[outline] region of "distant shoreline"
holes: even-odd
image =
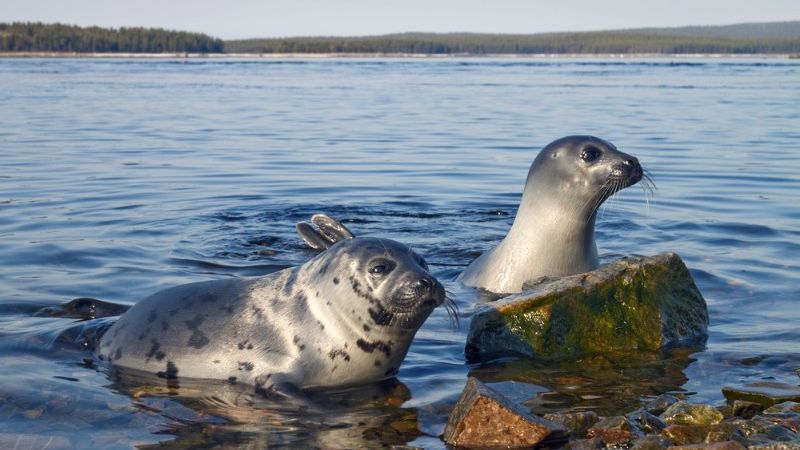
[[[252,53],[116,53],[109,52],[99,53],[70,52],[0,52],[0,58],[29,58],[120,59],[130,58],[141,59],[202,59],[207,58],[216,59],[229,58],[298,59],[302,58],[313,59],[342,58],[417,58],[424,59],[477,58],[555,59],[560,58],[601,58],[605,59],[614,58],[620,59],[633,58],[722,58],[745,59],[751,58],[788,59],[797,59],[800,55],[790,54],[758,53],[751,54],[731,53],[560,53],[538,54],[438,54],[408,53]]]

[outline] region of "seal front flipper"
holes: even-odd
[[[324,214],[314,214],[311,219],[312,223],[317,226],[317,229],[307,222],[301,222],[296,225],[298,233],[306,244],[314,250],[322,251],[328,248],[337,242],[354,238],[353,233],[338,221]]]
[[[120,315],[128,310],[131,306],[102,301],[97,299],[81,297],[83,298],[77,298],[61,305],[50,307],[44,307],[33,315],[41,317],[60,317],[81,319],[88,320],[97,318],[115,316]]]

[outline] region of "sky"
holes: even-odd
[[[349,36],[381,34],[412,31],[433,32],[539,33],[543,32],[603,30],[628,28],[731,24],[736,23],[800,20],[800,0],[511,0],[195,0],[0,0],[0,22],[31,21],[51,23],[58,22],[86,26],[95,25],[107,27],[142,26],[201,32],[225,39],[321,35]]]

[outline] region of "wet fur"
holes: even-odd
[[[396,373],[417,330],[435,307],[444,302],[444,289],[420,264],[425,262],[407,247],[394,241],[372,238],[358,238],[338,243],[303,265],[261,277],[220,280],[188,284],[161,291],[137,303],[110,328],[99,343],[99,356],[117,366],[149,371],[165,378],[184,377],[218,379],[253,385],[258,390],[267,392],[274,386],[288,384],[303,388],[352,385],[389,378]],[[396,268],[382,280],[368,275],[369,264],[376,256],[396,263]],[[412,287],[422,276],[431,281],[434,287],[424,293]],[[395,304],[399,299],[405,303],[399,310]]]

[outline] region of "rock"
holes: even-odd
[[[566,441],[569,431],[562,425],[534,416],[521,406],[507,399],[499,393],[475,379],[470,377],[458,401],[448,419],[443,438],[448,444],[461,447],[501,447],[510,448],[529,447],[544,442]]]
[[[667,408],[659,417],[666,423],[672,425],[712,425],[720,423],[724,419],[723,414],[710,405],[700,404],[693,404],[686,401],[680,401]]]
[[[599,416],[594,411],[579,411],[581,412],[559,413],[553,413],[545,414],[541,417],[555,423],[561,424],[571,432],[573,436],[584,436],[588,430],[600,420]]]
[[[663,450],[671,446],[672,444],[669,440],[659,435],[652,435],[652,434],[643,437],[635,442],[631,449],[632,450]]]
[[[509,354],[550,358],[569,358],[587,354],[626,351],[655,351],[668,346],[701,342],[705,339],[708,321],[707,305],[678,254],[667,253],[651,257],[627,257],[587,273],[543,280],[528,290],[479,307],[471,322],[465,352],[470,359],[480,359]]]
[[[800,415],[800,403],[794,402],[781,402],[783,403],[776,404],[767,408],[763,411],[763,415],[768,416],[772,416],[791,417],[795,416]]]
[[[746,419],[750,419],[759,414],[764,410],[764,406],[759,403],[752,402],[741,400],[734,400],[732,407],[732,415]]]
[[[623,416],[612,416],[601,420],[588,430],[587,437],[596,437],[601,439],[608,445],[619,445],[629,443],[644,436],[644,433],[633,423],[627,418]]]
[[[755,402],[761,404],[767,407],[787,401],[800,402],[800,387],[794,386],[789,384],[766,381],[760,381],[741,386],[723,386],[722,393],[728,401],[741,400]]]
[[[677,445],[685,445],[706,443],[712,441],[719,441],[738,440],[742,438],[737,428],[729,423],[722,423],[713,425],[683,425],[677,424],[669,426],[662,431],[662,435]]]
[[[669,450],[744,450],[747,448],[740,443],[735,441],[726,441],[722,442],[705,443],[689,445],[675,446],[669,447]]]
[[[679,401],[677,397],[667,394],[662,394],[657,397],[649,402],[644,406],[645,410],[655,415],[659,415],[665,411],[668,407]]]
[[[601,438],[590,438],[588,439],[578,439],[570,441],[567,447],[571,450],[594,450],[603,448],[605,445]]]
[[[631,420],[643,431],[646,433],[652,433],[659,434],[667,425],[662,419],[654,415],[643,409],[640,409],[626,415]]]
[[[800,443],[780,443],[768,442],[761,444],[756,444],[748,445],[748,450],[800,450]]]
[[[757,442],[779,441],[784,442],[798,440],[800,437],[789,429],[776,424],[764,417],[757,416],[750,420],[740,419],[728,422],[732,425],[745,437],[750,441]]]

